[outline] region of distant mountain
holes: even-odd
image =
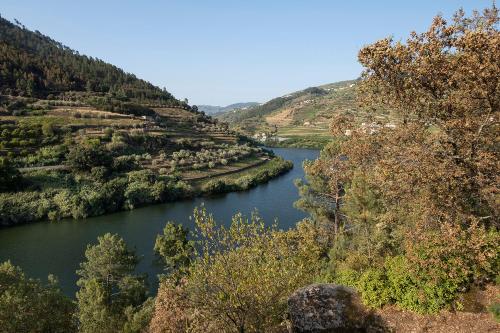
[[[348,80],[315,87],[311,87],[275,98],[263,104],[246,109],[236,113],[225,113],[216,115],[216,117],[231,124],[236,128],[248,134],[271,131],[286,135],[291,134],[303,135],[318,134],[327,134],[330,118],[337,112],[351,112],[357,110],[355,99],[355,90],[356,80]]]
[[[218,119],[229,123],[231,127],[247,135],[254,136],[257,140],[264,141],[268,144],[270,139],[290,146],[292,142],[300,146],[297,140],[319,141],[323,143],[331,138],[329,127],[332,117],[337,114],[351,114],[357,126],[365,126],[373,121],[373,115],[381,123],[390,123],[394,120],[385,110],[369,111],[362,108],[356,103],[356,90],[357,80],[348,80],[314,87],[310,87],[303,90],[287,94],[273,99],[263,104],[236,112],[228,112],[214,115]],[[301,146],[312,146],[307,144]]]
[[[224,113],[236,110],[245,110],[252,107],[260,105],[260,103],[254,102],[243,102],[241,103],[236,103],[223,107],[219,106],[203,105],[198,105],[198,110],[210,115]]]

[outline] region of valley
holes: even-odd
[[[250,136],[257,141],[271,146],[284,147],[298,147],[321,148],[333,139],[329,128],[332,120],[336,116],[350,116],[352,120],[351,127],[356,128],[363,128],[367,129],[384,126],[396,126],[399,122],[398,117],[385,109],[369,110],[360,106],[356,98],[356,88],[357,80],[349,80],[309,88],[272,99],[264,104],[233,112],[226,112],[215,115],[216,119],[229,123],[231,128]]]
[[[69,217],[82,218],[137,208],[146,205],[251,188],[291,169],[291,163],[274,156],[272,152],[257,146],[249,139],[184,101],[177,100],[170,93],[100,60],[81,55],[43,35],[0,18],[0,28],[7,33],[1,35],[0,102],[0,164],[2,175],[0,198],[0,227],[47,219],[56,220]]]
[[[378,332],[461,333],[500,332],[500,170],[498,140],[500,124],[500,11],[494,4],[479,11],[465,3],[452,15],[450,2],[372,4],[349,2],[243,2],[195,4],[183,1],[133,2],[57,3],[18,0],[2,3],[1,14],[24,19],[31,28],[0,15],[0,333],[257,333]],[[72,48],[35,29],[49,32]],[[201,105],[189,104],[189,100],[206,101]]]

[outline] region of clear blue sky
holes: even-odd
[[[357,52],[362,46],[389,35],[399,38],[405,37],[411,30],[422,31],[429,25],[433,16],[439,12],[448,17],[461,6],[468,11],[491,5],[492,0],[422,0],[416,1],[396,0],[392,1],[278,0],[181,0],[174,1],[122,0],[59,0],[0,0],[0,14],[9,20],[17,19],[32,30],[37,30],[84,54],[100,58],[170,91],[178,98],[188,98],[191,104],[225,105],[236,102],[251,101],[263,102],[277,96],[308,87],[357,77],[362,69],[357,62]]]

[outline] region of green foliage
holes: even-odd
[[[187,303],[181,306],[188,319],[189,326],[202,324],[224,332],[228,331],[249,332],[269,332],[279,327],[286,312],[288,296],[297,288],[312,282],[320,267],[320,258],[324,250],[316,241],[317,231],[309,222],[302,222],[294,229],[285,232],[279,231],[274,227],[266,227],[263,221],[255,214],[248,220],[240,214],[234,215],[230,227],[218,226],[212,216],[203,209],[194,211],[194,219],[197,225],[196,240],[197,257],[188,268],[183,287]],[[159,302],[170,302],[173,300],[160,298]],[[171,311],[177,306],[170,306],[165,311]],[[168,281],[164,281],[163,287],[168,289]],[[171,317],[164,312],[163,316]]]
[[[262,167],[257,167],[252,171],[245,175],[237,178],[231,177],[221,177],[216,179],[210,180],[204,184],[201,189],[202,193],[207,194],[219,194],[234,191],[244,191],[263,183],[288,171],[293,168],[293,162],[287,161],[280,157],[277,157],[265,163]]]
[[[77,182],[73,176],[57,172],[38,172],[37,177],[44,178],[44,182],[50,183],[50,187],[41,191],[37,189],[23,192],[9,193],[0,193],[0,225],[11,225],[45,219],[56,220],[64,217],[83,218],[100,215],[126,209],[131,209],[141,205],[164,202],[195,195],[191,186],[175,177],[168,176],[159,177],[146,170],[133,173],[127,177],[110,177],[107,173],[107,169],[100,167],[94,167],[90,175],[84,175]]]
[[[177,225],[172,222],[168,222],[163,230],[163,234],[157,236],[154,247],[155,252],[162,258],[168,271],[173,272],[185,269],[190,264],[194,250],[194,245],[193,241],[188,240],[189,231],[180,224]]]
[[[25,166],[37,166],[54,165],[62,162],[63,158],[67,152],[67,148],[63,145],[58,145],[56,146],[52,146],[42,147],[38,150],[37,150],[35,154],[31,154],[23,158],[22,161]]]
[[[334,282],[355,288],[360,292],[364,303],[373,307],[380,307],[386,304],[394,303],[402,308],[421,313],[436,313],[443,309],[448,308],[453,304],[459,294],[469,282],[470,277],[462,271],[458,271],[451,273],[456,262],[454,257],[449,258],[449,266],[443,265],[427,267],[411,261],[402,255],[392,257],[388,256],[383,267],[372,267],[359,271],[346,267],[341,267],[336,270],[333,278]],[[493,242],[485,246],[495,246]],[[495,256],[491,260],[496,261]]]
[[[215,180],[211,180],[204,184],[202,188],[202,191],[207,194],[217,194],[229,192],[231,190],[222,179],[219,179]]]
[[[123,333],[140,333],[145,332],[145,328],[148,327],[154,312],[154,299],[150,297],[138,308],[130,306],[125,309],[125,313],[127,317],[127,320],[123,328]]]
[[[357,284],[358,288],[361,292],[363,302],[368,305],[374,307],[380,307],[387,304],[391,301],[391,295],[388,287],[388,283],[387,278],[384,271],[380,269],[372,268],[365,271],[361,276]]]
[[[0,18],[0,28],[3,32],[0,38],[0,58],[2,59],[3,69],[0,73],[0,93],[9,95],[46,96],[62,95],[71,91],[77,91],[91,96],[106,93],[114,99],[116,104],[125,101],[150,101],[168,105],[186,106],[178,101],[169,93],[116,67],[101,60],[81,55],[65,46],[38,32],[33,32],[25,28],[11,23],[4,18]]]
[[[54,278],[49,276],[49,281],[48,285],[43,285],[40,281],[28,278],[24,274],[20,268],[14,266],[9,262],[0,263],[0,332],[37,332],[41,333],[48,332],[60,333],[73,332],[77,331],[76,323],[73,318],[75,307],[73,302],[61,293],[57,286],[57,282]]]
[[[488,307],[488,311],[492,314],[496,321],[500,323],[500,302],[499,304],[498,302],[493,304]]]
[[[387,278],[389,282],[389,288],[395,303],[406,309],[421,313],[435,313],[444,308],[449,306],[456,296],[464,282],[462,277],[443,276],[434,281],[432,277],[424,273],[416,276],[410,262],[404,257],[396,257],[394,258],[388,258],[387,265]]]
[[[12,165],[10,161],[7,157],[0,157],[0,192],[5,191],[10,191],[14,190],[19,187],[22,178],[20,172],[14,167]]]
[[[103,149],[99,144],[81,144],[83,145],[78,145],[70,150],[67,156],[67,162],[73,169],[83,171],[90,171],[94,167],[100,166],[107,167],[111,166],[112,162],[112,159],[108,152]]]
[[[146,299],[146,289],[144,278],[134,275],[134,270],[139,260],[133,251],[128,250],[124,240],[117,235],[108,234],[98,238],[98,244],[88,246],[85,252],[86,261],[80,264],[80,268],[77,272],[80,277],[77,283],[80,289],[77,293],[78,309],[78,315],[81,332],[114,332],[122,330],[128,317],[133,317],[134,312],[139,311],[142,304]]]
[[[81,264],[81,268],[77,272],[81,277],[81,281],[87,280],[95,278],[101,281],[106,281],[111,276],[112,280],[120,280],[134,271],[135,266],[138,262],[138,259],[134,253],[127,249],[125,241],[117,235],[112,235],[108,233],[101,237],[98,237],[98,244],[94,245],[88,245],[85,253],[86,261]]]

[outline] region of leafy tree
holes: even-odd
[[[305,221],[296,228],[286,232],[282,232],[273,227],[265,227],[264,223],[256,214],[249,220],[238,214],[234,216],[230,227],[217,226],[212,216],[203,209],[194,211],[194,218],[197,228],[196,258],[189,267],[185,278],[179,285],[171,285],[169,280],[163,282],[157,304],[162,311],[155,314],[152,325],[157,326],[177,317],[184,318],[185,323],[174,321],[168,324],[198,332],[211,331],[258,332],[271,331],[278,328],[286,312],[288,296],[297,288],[312,282],[320,267],[320,258],[324,249],[316,243],[317,229],[311,224]]]
[[[191,262],[194,250],[194,242],[188,239],[189,233],[188,229],[179,224],[178,226],[172,222],[168,222],[163,230],[163,234],[157,236],[154,247],[155,252],[162,258],[166,266],[167,270],[175,272],[179,270],[183,270],[187,268]]]
[[[70,166],[76,170],[85,171],[90,171],[94,167],[110,167],[112,164],[112,158],[108,152],[98,144],[86,144],[78,145],[72,149],[70,151],[67,156],[67,161]]]
[[[0,264],[0,332],[76,332],[77,330],[73,316],[75,309],[74,303],[68,298],[61,293],[57,286],[57,280],[53,277],[49,275],[49,282],[46,286],[37,280],[27,278],[19,267],[15,267],[8,261]]]
[[[482,13],[476,12],[469,18],[460,10],[450,23],[437,16],[428,31],[422,34],[412,33],[405,43],[384,39],[362,49],[358,57],[365,70],[359,85],[359,98],[368,111],[383,108],[392,111],[392,121],[397,124],[395,128],[380,125],[374,132],[356,126],[349,116],[338,116],[332,121],[331,130],[338,139],[335,147],[328,146],[318,160],[306,166],[307,177],[312,180],[302,201],[304,207],[314,212],[332,225],[333,235],[330,271],[334,281],[347,281],[361,291],[366,302],[379,307],[383,302],[393,302],[405,308],[420,312],[435,312],[453,305],[459,294],[473,284],[491,281],[498,272],[499,253],[497,244],[500,238],[498,219],[498,151],[495,146],[498,130],[499,103],[498,82],[499,50],[498,11],[495,5]],[[329,203],[335,213],[321,214],[320,207]],[[314,198],[327,199],[321,205]]]
[[[14,190],[19,187],[22,177],[18,169],[13,166],[10,161],[7,157],[0,157],[0,192],[5,191]]]
[[[117,235],[108,234],[98,237],[98,244],[88,246],[85,252],[86,261],[80,264],[80,269],[76,272],[80,277],[77,283],[80,289],[77,293],[78,309],[78,316],[80,323],[80,331],[85,332],[114,332],[122,330],[127,321],[127,317],[132,317],[134,312],[139,311],[146,298],[146,288],[144,278],[133,274],[139,259],[132,251],[128,250],[124,240]]]

